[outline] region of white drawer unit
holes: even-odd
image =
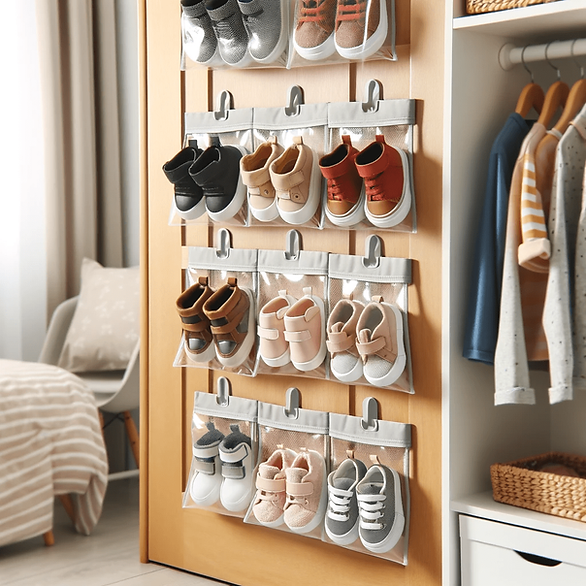
[[[461,586],[586,586],[586,541],[547,533],[460,514],[461,564]]]

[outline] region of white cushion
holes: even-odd
[[[125,268],[104,268],[98,262],[85,258],[82,265],[80,294],[75,312],[57,365],[71,372],[125,370],[139,337],[139,267]]]

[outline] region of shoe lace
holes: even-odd
[[[340,489],[330,486],[328,486],[329,498],[329,506],[327,512],[328,517],[334,520],[341,521],[345,521],[349,519],[350,505],[353,492]]]
[[[307,506],[309,502],[307,498],[303,496],[295,496],[288,494],[286,496],[286,501],[285,508],[287,508],[295,504],[305,507],[307,507]]]
[[[300,9],[300,13],[298,19],[298,23],[307,22],[315,22],[323,20],[326,9],[326,0],[301,0]]]
[[[261,501],[267,501],[273,504],[275,504],[278,499],[278,493],[276,492],[263,491],[261,490],[258,495],[258,499]]]
[[[384,517],[384,513],[386,497],[385,495],[376,495],[368,494],[366,495],[357,495],[360,518],[360,528],[367,530],[380,530],[384,528],[385,524],[377,521],[383,517]]]
[[[343,191],[341,182],[336,179],[329,179],[327,183],[327,187],[328,199],[336,201],[343,201],[343,194],[342,196]]]
[[[385,200],[398,204],[399,199],[386,196],[383,186],[379,180],[382,174],[379,174],[365,179],[365,188],[368,200],[371,201],[381,201]]]
[[[337,21],[343,20],[347,21],[358,20],[363,20],[365,17],[367,4],[366,0],[339,0],[337,11]]]

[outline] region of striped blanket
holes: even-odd
[[[0,546],[42,534],[52,529],[54,497],[61,494],[71,494],[74,506],[75,529],[80,533],[89,535],[99,519],[107,485],[108,464],[98,414],[92,393],[79,378],[58,367],[36,363],[0,360]]]

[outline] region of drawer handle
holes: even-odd
[[[522,552],[514,550],[518,555],[530,563],[537,564],[542,566],[553,567],[560,565],[562,562],[560,561],[544,557],[533,554]]]

